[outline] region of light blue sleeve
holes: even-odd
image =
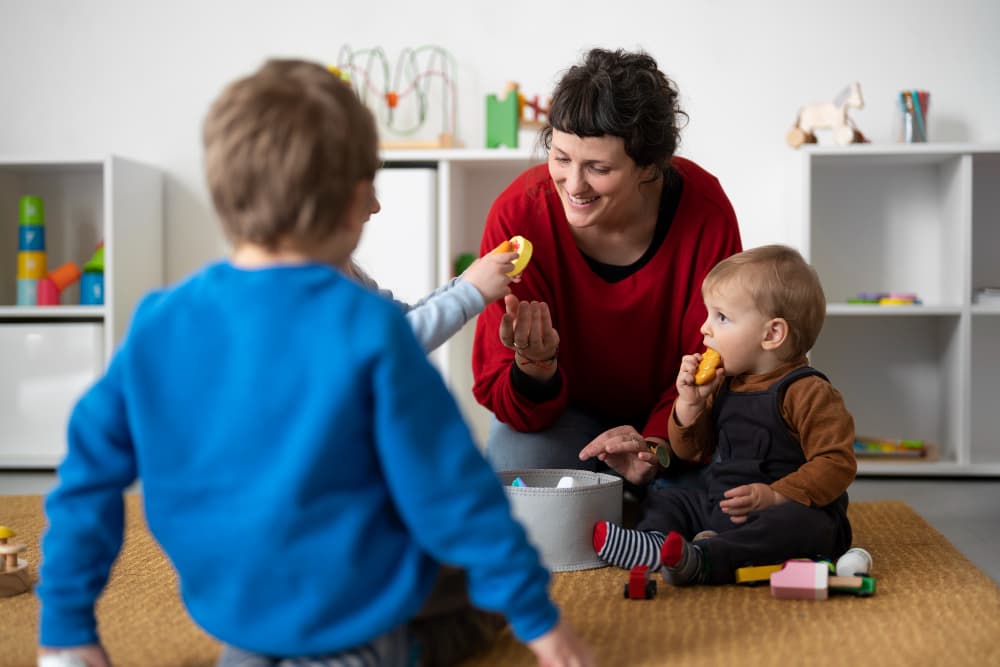
[[[478,289],[460,276],[453,279],[416,303],[411,305],[396,299],[390,290],[380,288],[372,278],[355,267],[357,280],[363,285],[376,291],[381,295],[393,301],[403,309],[406,314],[406,318],[425,352],[430,353],[454,335],[471,319],[483,311],[486,304]]]

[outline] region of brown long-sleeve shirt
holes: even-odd
[[[855,477],[857,464],[853,449],[855,434],[853,417],[847,409],[840,392],[830,383],[817,376],[808,376],[787,386],[780,412],[791,434],[802,446],[806,461],[798,470],[774,482],[770,487],[787,498],[809,506],[825,506],[845,492]],[[670,445],[676,456],[686,460],[710,460],[716,448],[716,436],[712,416],[714,395],[709,397],[706,407],[691,424],[683,426],[678,423],[675,411],[671,415],[668,427]],[[735,392],[764,391],[790,371],[809,364],[804,356],[765,374],[736,376],[731,380],[730,390]]]

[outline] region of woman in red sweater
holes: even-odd
[[[542,141],[548,152],[548,164],[527,169],[495,200],[487,219],[481,243],[482,254],[517,234],[533,242],[532,260],[506,300],[489,305],[478,318],[473,352],[474,394],[495,415],[486,450],[495,469],[544,468],[604,469],[603,461],[634,469],[628,477],[650,480],[656,475],[656,458],[648,448],[667,445],[667,423],[677,391],[673,381],[682,356],[699,350],[705,311],[699,291],[702,279],[718,261],[742,249],[735,212],[716,178],[694,163],[676,156],[681,118],[676,85],[661,72],[648,54],[593,49],[563,76],[554,93]]]

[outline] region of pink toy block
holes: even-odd
[[[784,567],[770,576],[771,593],[773,597],[781,599],[796,599],[825,600],[828,596],[828,589],[829,567],[827,563],[821,562],[791,560],[785,563]]]

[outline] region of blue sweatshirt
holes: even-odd
[[[250,651],[281,656],[319,655],[362,644],[412,618],[427,597],[441,562],[465,568],[473,604],[506,614],[517,637],[526,642],[554,628],[558,614],[547,594],[548,575],[511,512],[499,480],[477,449],[438,372],[430,365],[398,307],[335,271],[322,265],[284,266],[248,271],[218,262],[171,289],[148,295],[137,308],[128,336],[104,376],[81,399],[70,416],[68,454],[59,469],[59,483],[46,502],[49,527],[44,537],[41,577],[41,644],[56,647],[96,642],[94,604],[123,541],[123,490],[141,478],[147,524],[178,571],[182,597],[194,621],[218,639]]]

